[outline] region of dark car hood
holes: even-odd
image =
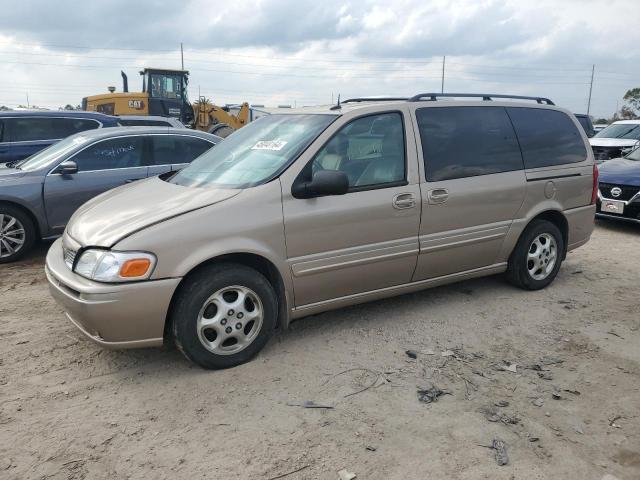
[[[83,205],[72,217],[67,226],[66,233],[83,246],[97,246],[110,247],[124,237],[149,226],[189,212],[201,208],[223,201],[238,194],[241,190],[185,187],[165,182],[156,176],[150,179],[119,187],[96,197]]]
[[[622,158],[618,158],[607,161],[598,166],[599,176],[599,181],[605,183],[635,186],[640,186],[640,161],[629,160]]]

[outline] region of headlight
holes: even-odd
[[[153,271],[156,263],[156,257],[152,254],[144,252],[122,252],[93,249],[89,249],[84,251],[75,264],[74,272],[86,278],[102,282],[124,282],[148,279]]]

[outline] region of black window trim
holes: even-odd
[[[491,105],[482,104],[478,105],[455,105],[429,106],[424,105],[415,108],[414,113],[416,124],[417,132],[420,143],[418,150],[422,156],[422,162],[424,169],[424,182],[432,184],[449,181],[462,180],[468,178],[472,178],[490,175],[495,175],[520,171],[525,171],[524,159],[519,139],[516,130],[505,106],[501,105]],[[418,123],[417,112],[419,110],[431,108],[481,108],[481,107],[498,109],[499,108],[503,109],[511,127],[518,146],[518,150],[520,154],[521,166],[522,167],[508,170],[502,170],[498,172],[486,173],[465,176],[441,180],[432,180],[428,179],[427,170],[428,172],[427,162],[424,153],[422,137]],[[535,108],[537,107],[521,107],[524,108]],[[543,108],[537,108],[543,110],[550,110]]]
[[[342,125],[318,148],[313,156],[297,175],[291,187],[298,182],[307,180],[313,163],[317,156],[342,129],[353,122],[362,118],[387,114],[392,113],[396,113],[400,114],[403,133],[404,159],[405,166],[404,171],[404,179],[398,181],[381,183],[373,185],[358,186],[350,187],[345,194],[356,193],[364,191],[384,189],[408,185],[408,160],[407,151],[406,118],[404,112],[398,109],[388,110],[375,112],[359,115],[350,119]]]

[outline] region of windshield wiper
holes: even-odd
[[[13,160],[15,161],[6,162],[5,165],[8,168],[15,168],[19,169],[19,166],[20,160]]]
[[[616,138],[622,138],[632,132],[638,128],[638,126],[635,126],[633,127],[627,131],[615,137]]]

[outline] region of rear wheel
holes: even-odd
[[[507,274],[508,281],[522,289],[535,290],[544,288],[554,280],[561,266],[565,246],[562,235],[557,226],[547,220],[534,220],[523,232],[509,260]]]
[[[214,125],[208,129],[208,133],[210,133],[216,135],[220,137],[225,138],[235,131],[234,130],[233,128],[226,124],[216,124]]]
[[[187,279],[178,293],[171,317],[174,339],[177,346],[187,358],[205,368],[213,369],[228,368],[247,362],[252,358],[264,347],[275,328],[277,316],[277,298],[271,285],[265,277],[257,271],[243,265],[227,263],[206,267]]]
[[[36,230],[32,221],[24,212],[14,207],[6,205],[0,205],[0,264],[12,262],[21,259],[33,246],[36,239]]]

